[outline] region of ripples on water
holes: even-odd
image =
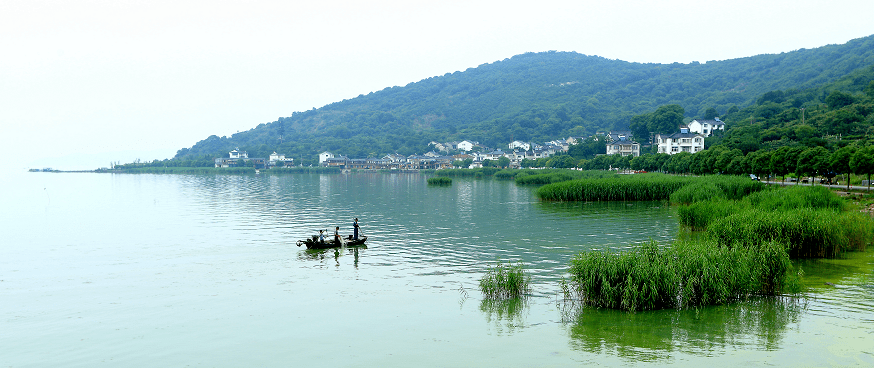
[[[637,313],[569,308],[557,302],[557,284],[575,253],[603,249],[621,250],[650,239],[665,243],[677,236],[677,221],[671,208],[662,202],[557,203],[536,201],[532,188],[498,180],[455,179],[450,187],[427,187],[424,175],[398,174],[216,176],[202,175],[36,175],[25,177],[33,182],[8,190],[22,195],[4,199],[4,223],[11,226],[0,261],[0,290],[4,299],[2,342],[20,353],[11,361],[86,366],[110,355],[130,364],[146,353],[154,362],[253,365],[324,364],[397,365],[414,362],[432,362],[436,365],[520,365],[522,352],[532,365],[566,365],[580,360],[607,365],[637,363],[701,365],[695,359],[744,353],[737,363],[803,362],[869,363],[873,353],[859,341],[870,341],[874,308],[871,252],[841,260],[801,262],[812,291],[806,299],[766,299],[698,310]],[[522,261],[533,276],[533,297],[498,302],[482,300],[475,283],[499,259],[505,262]],[[350,234],[353,217],[359,217],[368,247],[311,251],[295,246],[296,241],[340,225],[342,235]],[[335,346],[338,333],[356,348],[321,355],[313,346]],[[394,361],[379,358],[391,351]]]
[[[451,187],[427,187],[419,175],[356,174],[352,175],[222,176],[187,176],[182,187],[194,203],[189,207],[197,218],[209,219],[207,226],[227,226],[236,234],[263,242],[286,242],[290,244],[314,234],[321,228],[332,234],[334,226],[341,226],[341,234],[350,234],[353,217],[359,217],[363,234],[369,236],[368,263],[397,267],[416,274],[463,273],[479,273],[498,259],[505,261],[523,261],[537,282],[551,282],[560,276],[573,255],[582,251],[607,248],[621,249],[646,240],[670,241],[678,229],[671,209],[659,202],[561,203],[541,203],[531,195],[532,187],[522,187],[502,181],[456,179]]]

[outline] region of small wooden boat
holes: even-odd
[[[323,249],[334,248],[344,246],[363,246],[367,238],[366,236],[360,237],[356,240],[352,239],[351,235],[343,239],[345,241],[341,242],[331,239],[323,242],[319,241],[318,236],[313,235],[311,238],[297,241],[297,246],[306,245],[307,249]]]

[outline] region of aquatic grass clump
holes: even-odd
[[[650,242],[634,250],[618,253],[608,251],[598,252],[583,252],[571,260],[570,279],[562,285],[567,298],[574,294],[587,305],[599,307],[630,310],[646,310],[670,308],[675,306],[679,280],[667,262],[670,257],[654,242]]]
[[[433,177],[427,179],[427,183],[430,185],[444,186],[448,186],[452,184],[452,179],[447,177]]]
[[[495,298],[497,299],[519,297],[524,295],[529,291],[530,277],[524,270],[521,263],[514,265],[505,265],[499,261],[494,268],[489,268],[486,274],[480,279],[479,286],[483,294],[488,298]]]
[[[674,308],[684,308],[725,303],[758,295],[775,295],[800,292],[800,284],[783,246],[775,242],[762,243],[755,247],[722,247],[707,241],[675,242],[671,247],[662,248],[652,241],[629,251],[617,252],[606,251],[581,253],[571,261],[570,278],[562,284],[566,297],[581,300],[585,305],[632,311]]]

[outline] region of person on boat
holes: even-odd
[[[325,238],[324,235],[323,230],[319,230],[319,239],[320,243],[324,243]]]
[[[354,220],[353,226],[354,230],[354,234],[353,238],[354,240],[358,240],[359,238],[359,229],[358,220],[356,217]]]
[[[334,238],[335,242],[339,243],[341,242],[339,232],[339,227],[338,225],[335,229]]]

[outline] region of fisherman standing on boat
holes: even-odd
[[[324,243],[324,235],[323,230],[319,230],[319,239],[320,243]]]
[[[355,217],[353,225],[354,229],[354,240],[358,240],[359,238],[359,230],[358,219],[356,218]]]
[[[339,232],[339,226],[337,226],[335,230],[334,236],[335,242],[339,244],[341,242]]]

